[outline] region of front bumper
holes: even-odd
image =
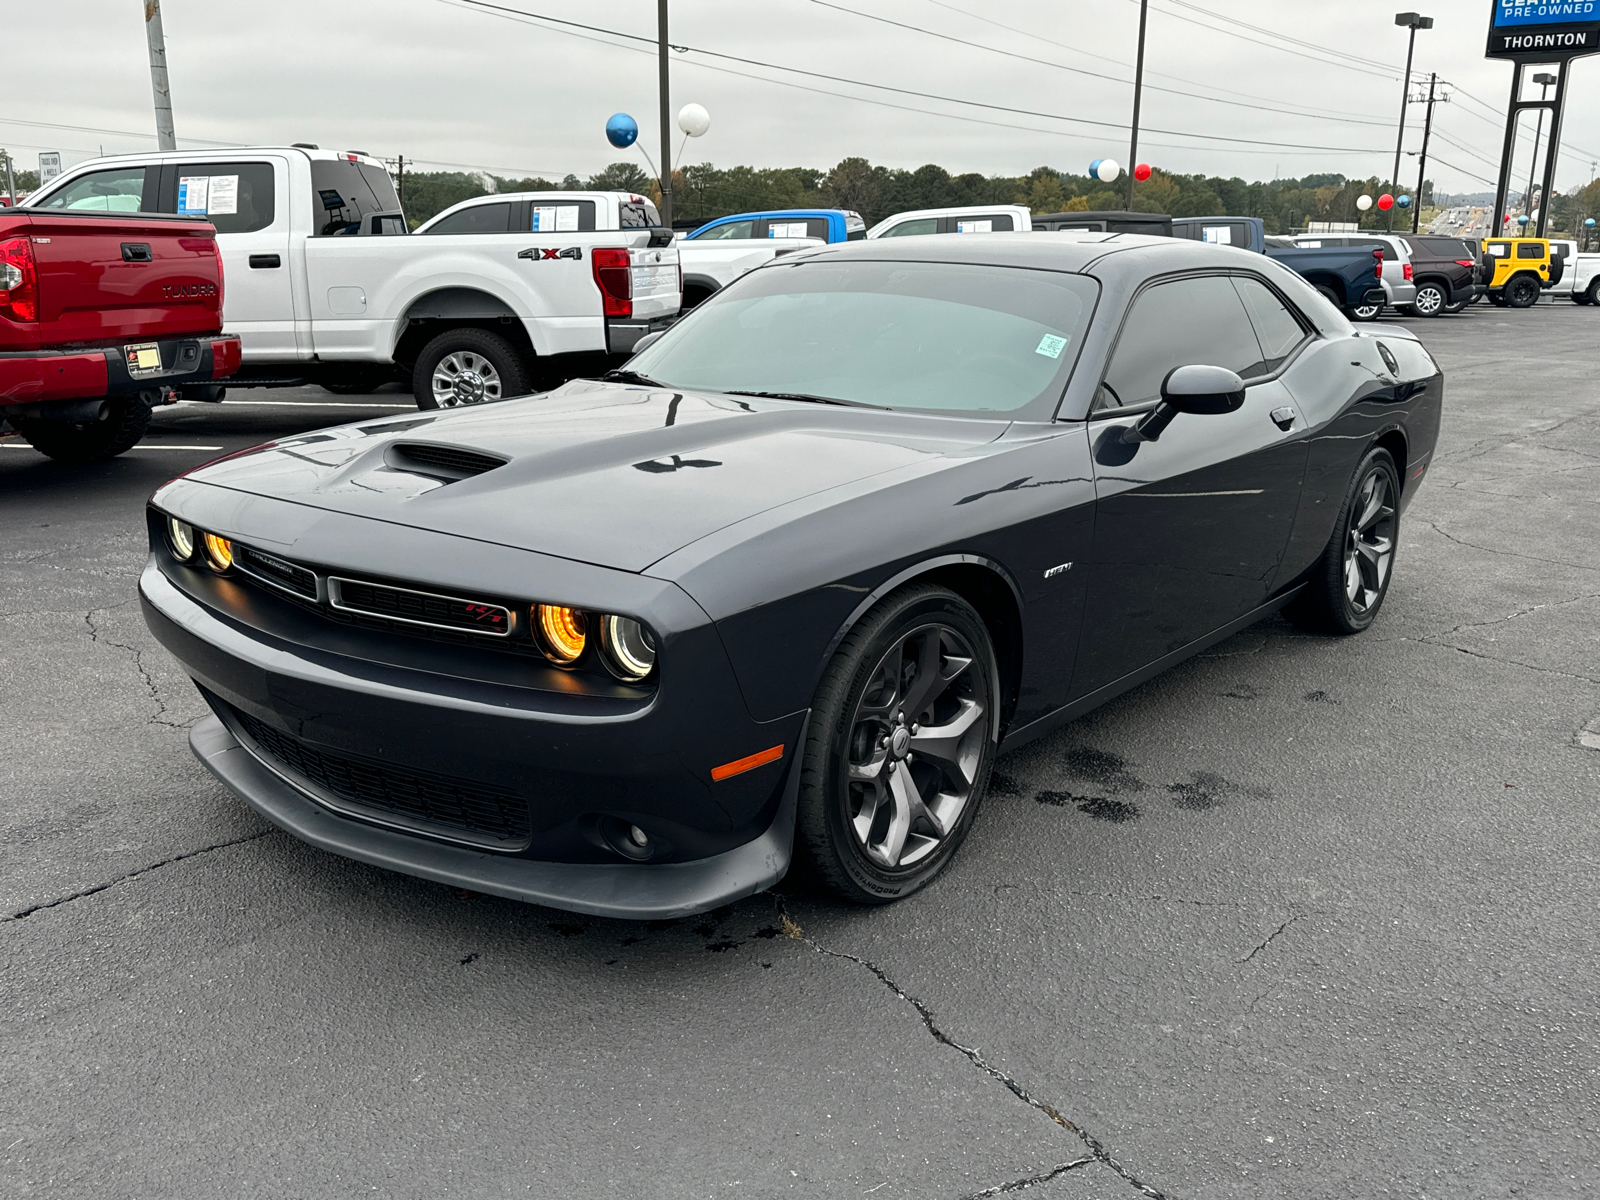
[[[718,855],[698,861],[662,864],[589,864],[534,862],[430,841],[344,819],[328,811],[248,751],[219,718],[213,716],[200,722],[190,734],[192,752],[215,776],[271,822],[305,842],[345,857],[448,885],[596,916],[629,919],[668,919],[703,912],[766,889],[783,877],[789,865],[800,771],[791,767],[777,814],[769,827],[755,840]]]
[[[80,350],[40,350],[0,353],[0,405],[32,404],[133,394],[149,389],[212,381],[229,376],[239,368],[241,353],[237,336],[215,336],[155,340],[161,360],[161,366],[144,371],[130,366],[130,347],[146,343],[136,343]]]

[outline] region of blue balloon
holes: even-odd
[[[1402,208],[1408,208],[1411,203],[1411,198],[1407,195],[1402,195],[1396,201],[1397,205]]]
[[[1091,162],[1088,173],[1091,178],[1099,179],[1099,168],[1104,159],[1096,159]]]
[[[636,142],[639,132],[637,122],[628,114],[619,112],[609,118],[605,127],[606,136],[611,145],[619,149],[625,149]]]
[[[1526,226],[1531,221],[1528,215],[1519,215],[1516,222],[1521,226]]]
[[[1594,228],[1596,224],[1595,218],[1587,218],[1584,223],[1586,228]]]

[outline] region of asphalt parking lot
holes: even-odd
[[[0,994],[0,1194],[57,1197],[237,1196],[868,1197],[1209,1197],[1561,1197],[1593,1194],[1600,1163],[1600,1030],[1594,924],[1600,893],[1600,311],[1562,305],[1412,322],[1449,375],[1440,450],[1401,529],[1397,576],[1378,624],[1359,639],[1314,638],[1277,619],[1253,628],[1000,763],[995,788],[967,846],[935,885],[890,910],[848,910],[797,897],[758,896],[701,918],[644,925],[584,918],[452,890],[327,855],[272,829],[212,780],[185,745],[202,701],[143,626],[135,594],[147,494],[188,465],[262,440],[412,406],[404,390],[347,398],[301,388],[162,410],[143,445],[109,464],[70,470],[0,439],[0,816]]]

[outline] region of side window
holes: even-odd
[[[316,236],[361,234],[366,217],[377,212],[395,212],[401,208],[392,180],[382,168],[341,159],[314,158],[310,161],[312,185],[312,225]]]
[[[769,221],[766,236],[773,238],[789,238],[812,237],[827,240],[828,234],[828,224],[826,219],[775,219]]]
[[[467,207],[447,216],[428,229],[428,234],[471,234],[504,233],[509,231],[511,206],[510,202],[500,202]]]
[[[697,232],[695,236],[697,240],[721,240],[744,239],[752,237],[755,222],[751,220],[729,222],[703,232]]]
[[[951,218],[952,232],[961,233],[1013,232],[1014,225],[1010,214],[992,214],[967,216]]]
[[[884,231],[881,237],[895,237],[934,234],[938,232],[938,218],[923,218],[900,222]]]
[[[1124,324],[1110,365],[1096,400],[1096,410],[1106,411],[1159,399],[1162,381],[1175,367],[1198,364],[1222,366],[1244,375],[1248,371],[1259,373],[1263,355],[1247,312],[1229,276],[1211,276],[1177,280],[1152,286],[1138,296]]]
[[[185,215],[204,216],[223,234],[256,232],[271,225],[275,218],[275,178],[272,163],[186,163],[177,168],[177,191],[174,205],[170,194],[171,182],[167,184],[169,202],[162,209]]]
[[[1272,374],[1308,335],[1301,322],[1280,297],[1260,280],[1247,277],[1234,277],[1232,281],[1248,314],[1260,345],[1261,359],[1258,369],[1239,372],[1243,378]]]
[[[619,226],[624,229],[657,227],[661,224],[659,213],[653,203],[645,201],[641,203],[624,202],[619,205]],[[593,202],[580,202],[588,207],[592,214]],[[584,228],[593,229],[592,223]]]
[[[1199,240],[1213,244],[1242,246],[1248,248],[1250,242],[1248,227],[1239,223],[1227,222],[1201,223]]]
[[[1546,256],[1544,247],[1536,243],[1518,243],[1516,257],[1520,259],[1542,259]]]
[[[531,232],[560,232],[593,231],[595,227],[595,201],[555,202],[534,201],[529,205],[527,229]],[[621,205],[622,228],[632,227],[627,222],[627,209],[631,206]]]
[[[154,177],[156,170],[141,166],[117,168],[93,172],[77,178],[38,203],[39,208],[85,211],[124,212],[156,211],[153,195],[149,206],[144,203],[147,173]]]

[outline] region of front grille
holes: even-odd
[[[509,636],[511,629],[511,613],[504,606],[476,600],[449,597],[413,590],[334,577],[330,581],[330,601],[335,608],[395,620],[462,630],[497,637]]]
[[[316,577],[310,570],[244,544],[235,543],[235,563],[242,570],[265,582],[285,589],[312,600],[317,598]]]
[[[340,800],[357,807],[402,818],[419,825],[436,827],[441,833],[473,834],[471,841],[491,841],[510,849],[526,844],[532,835],[527,803],[519,797],[414,768],[399,769],[320,750],[228,704],[228,711],[262,753]]]
[[[492,455],[444,445],[425,443],[397,443],[390,447],[390,465],[445,477],[453,481],[472,477],[505,465],[506,460]]]

